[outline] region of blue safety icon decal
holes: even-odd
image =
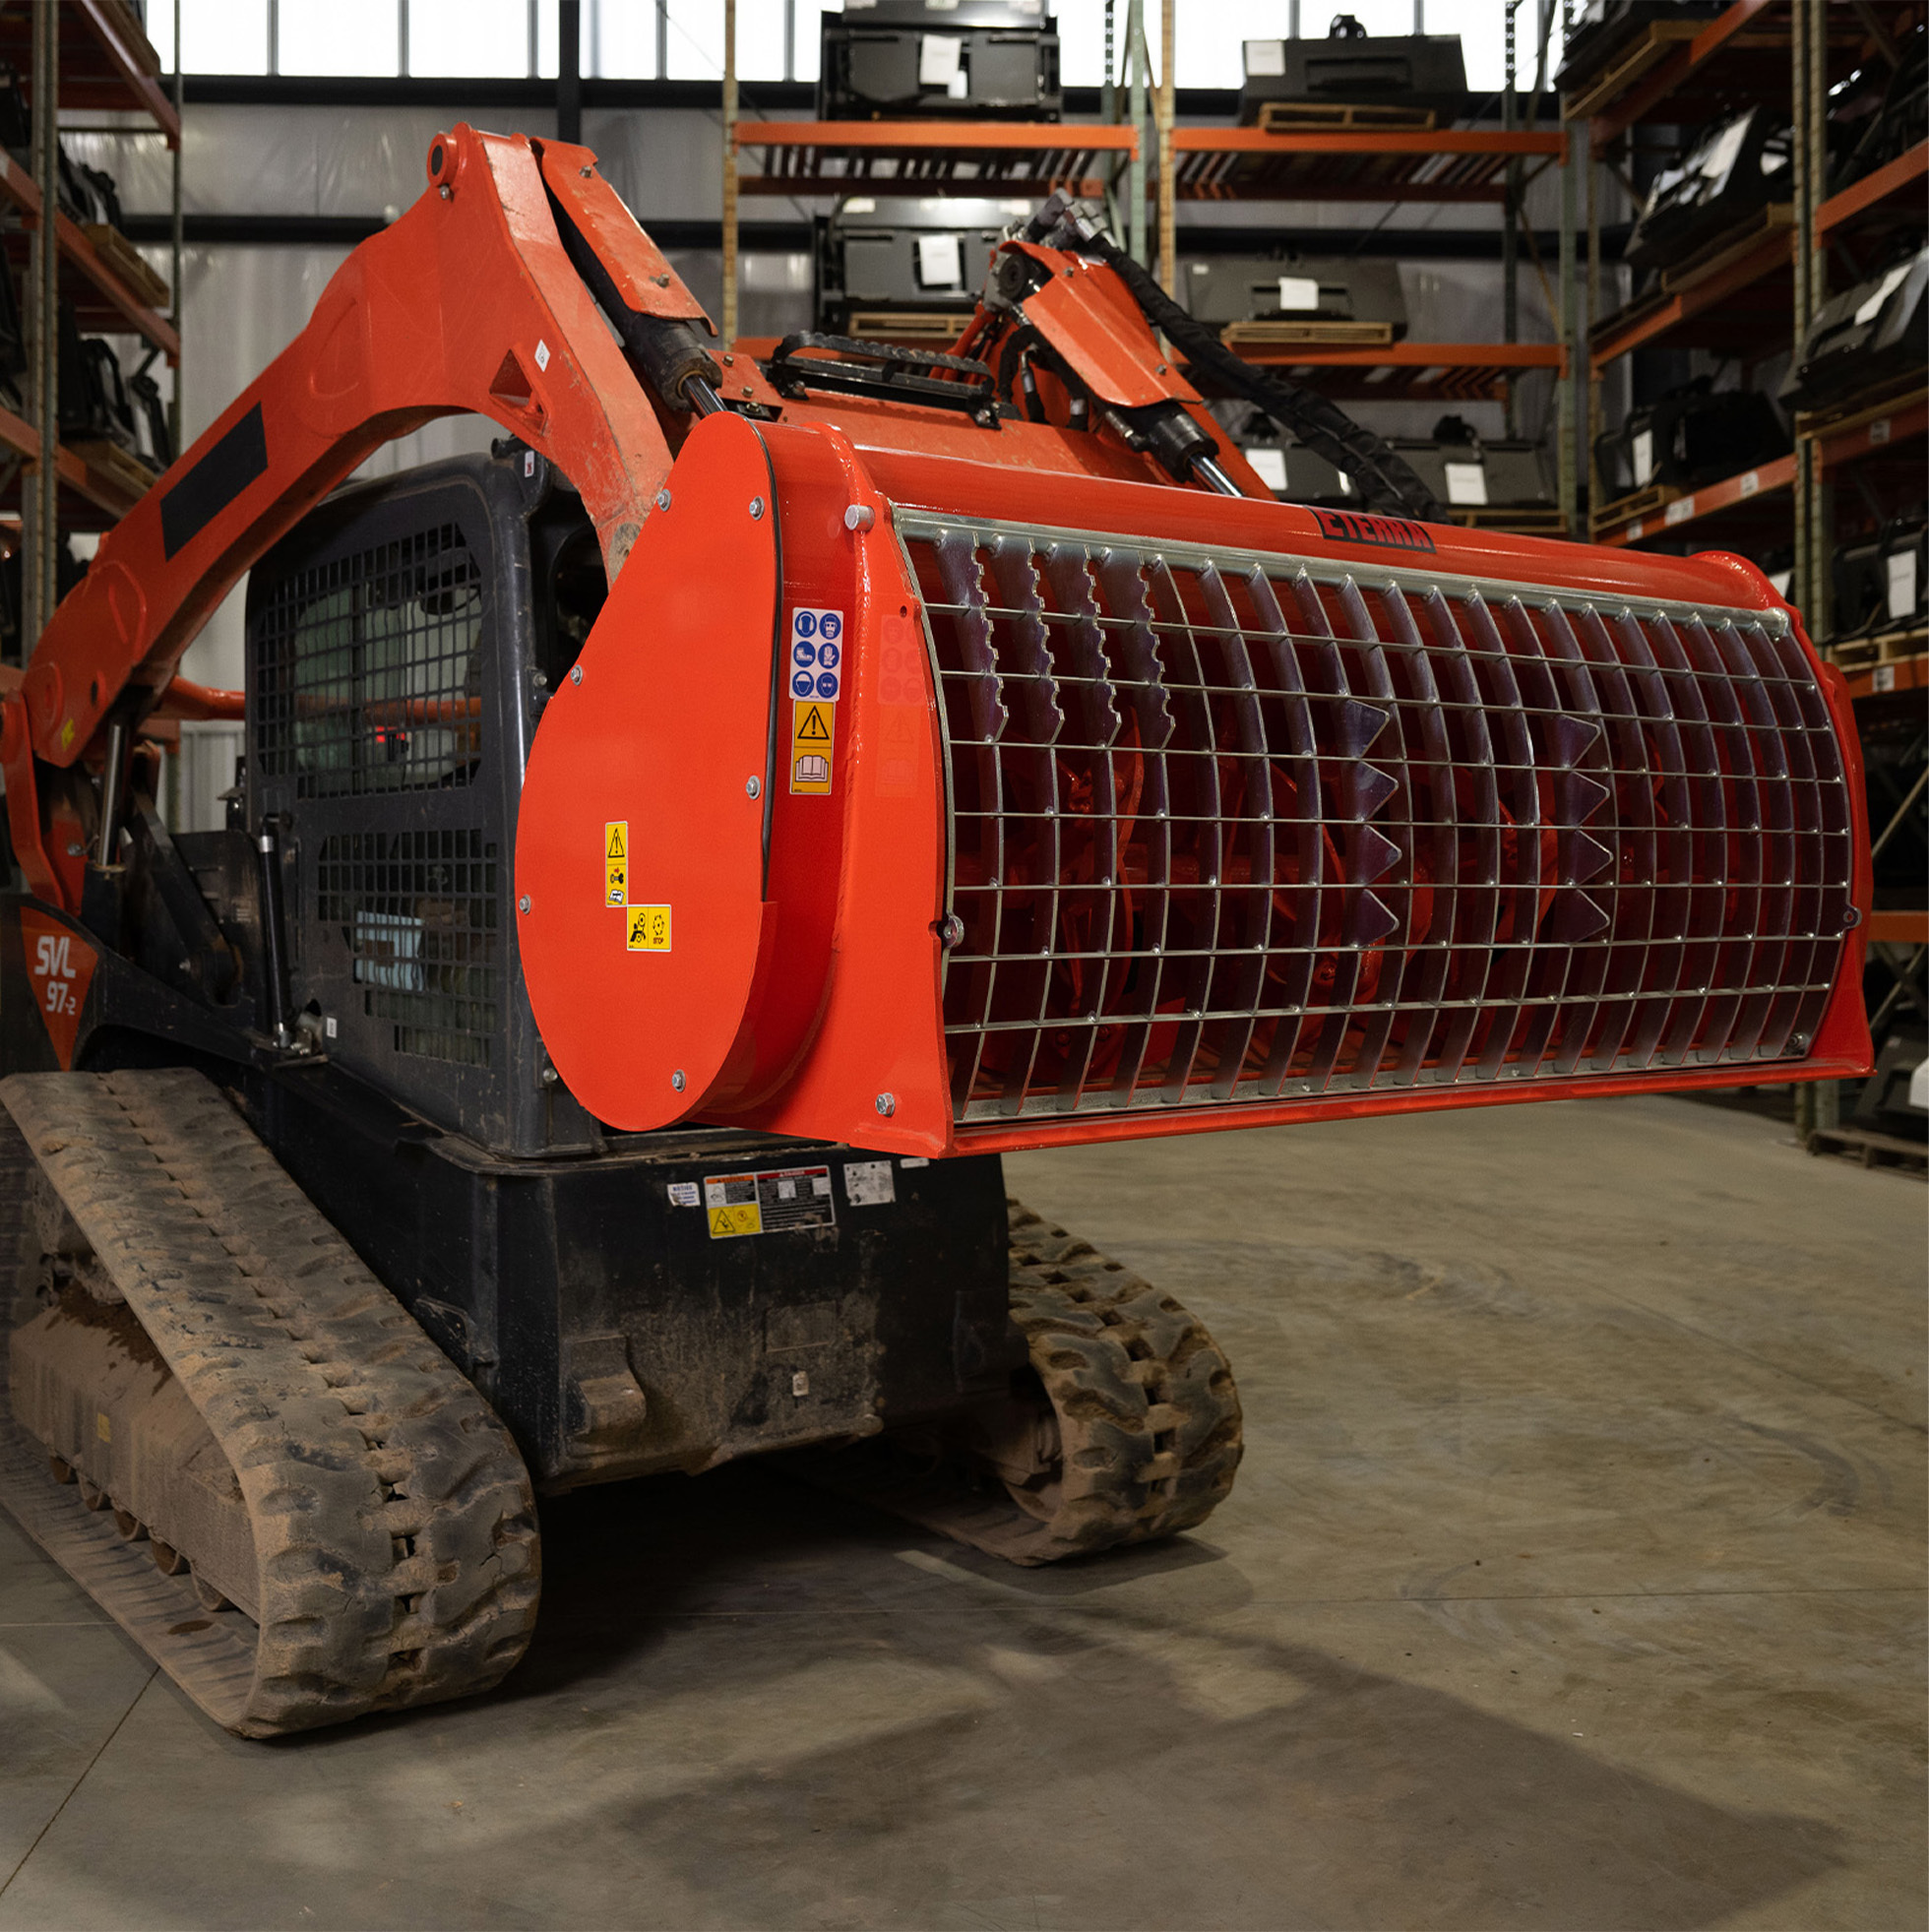
[[[842,639],[846,618],[841,610],[814,607],[794,607],[789,630],[792,666],[791,691],[795,698],[834,703],[840,697],[841,681]]]

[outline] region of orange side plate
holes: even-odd
[[[740,417],[714,416],[694,429],[668,478],[669,505],[649,519],[577,663],[545,709],[527,767],[516,845],[517,926],[526,980],[546,1049],[571,1091],[600,1119],[629,1130],[653,1129],[689,1114],[722,1072],[751,996],[762,928],[779,544],[770,464],[759,433]]]

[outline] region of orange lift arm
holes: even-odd
[[[183,653],[224,595],[268,547],[381,445],[442,415],[476,412],[558,460],[592,517],[612,583],[648,516],[685,426],[646,389],[625,349],[657,344],[654,374],[715,377],[691,325],[709,329],[702,310],[603,178],[588,149],[485,134],[464,125],[436,139],[427,157],[430,191],[386,230],[357,247],[331,281],[307,327],[104,538],[83,584],[61,603],[39,640],[22,686],[0,703],[0,749],[14,848],[32,892],[71,910],[79,904],[83,859],[46,835],[36,766],[70,769],[152,709],[168,687]],[[598,312],[598,299],[631,327],[619,343]]]

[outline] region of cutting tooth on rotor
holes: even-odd
[[[1400,860],[1400,848],[1370,825],[1359,828],[1355,841],[1351,869],[1353,881],[1361,886],[1370,885],[1383,877]]]
[[[1571,769],[1557,774],[1555,786],[1557,806],[1561,823],[1570,826],[1584,825],[1611,794],[1610,787],[1585,772]]]
[[[1347,918],[1346,944],[1357,947],[1370,947],[1390,936],[1400,925],[1400,916],[1371,891],[1362,891],[1354,902]]]
[[[1552,937],[1562,944],[1577,945],[1596,937],[1611,924],[1609,914],[1584,891],[1574,890],[1559,894],[1549,921]]]
[[[1597,744],[1602,735],[1601,726],[1596,722],[1570,715],[1564,714],[1552,719],[1551,739],[1558,765],[1573,769]]]
[[[1336,749],[1338,755],[1351,759],[1359,759],[1374,742],[1391,719],[1391,713],[1379,707],[1353,699],[1345,699],[1338,706]]]
[[[1569,883],[1580,885],[1593,879],[1614,863],[1614,853],[1585,831],[1577,829],[1572,832],[1568,873]]]
[[[1399,788],[1399,780],[1378,768],[1362,763],[1355,767],[1351,775],[1353,816],[1361,822],[1370,819]]]

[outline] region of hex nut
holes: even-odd
[[[888,1091],[877,1094],[875,1102],[876,1110],[880,1116],[888,1118],[895,1114],[896,1102],[895,1095]]]
[[[672,1072],[670,1083],[674,1091],[680,1092],[684,1091],[686,1082],[684,1071],[679,1069]]]

